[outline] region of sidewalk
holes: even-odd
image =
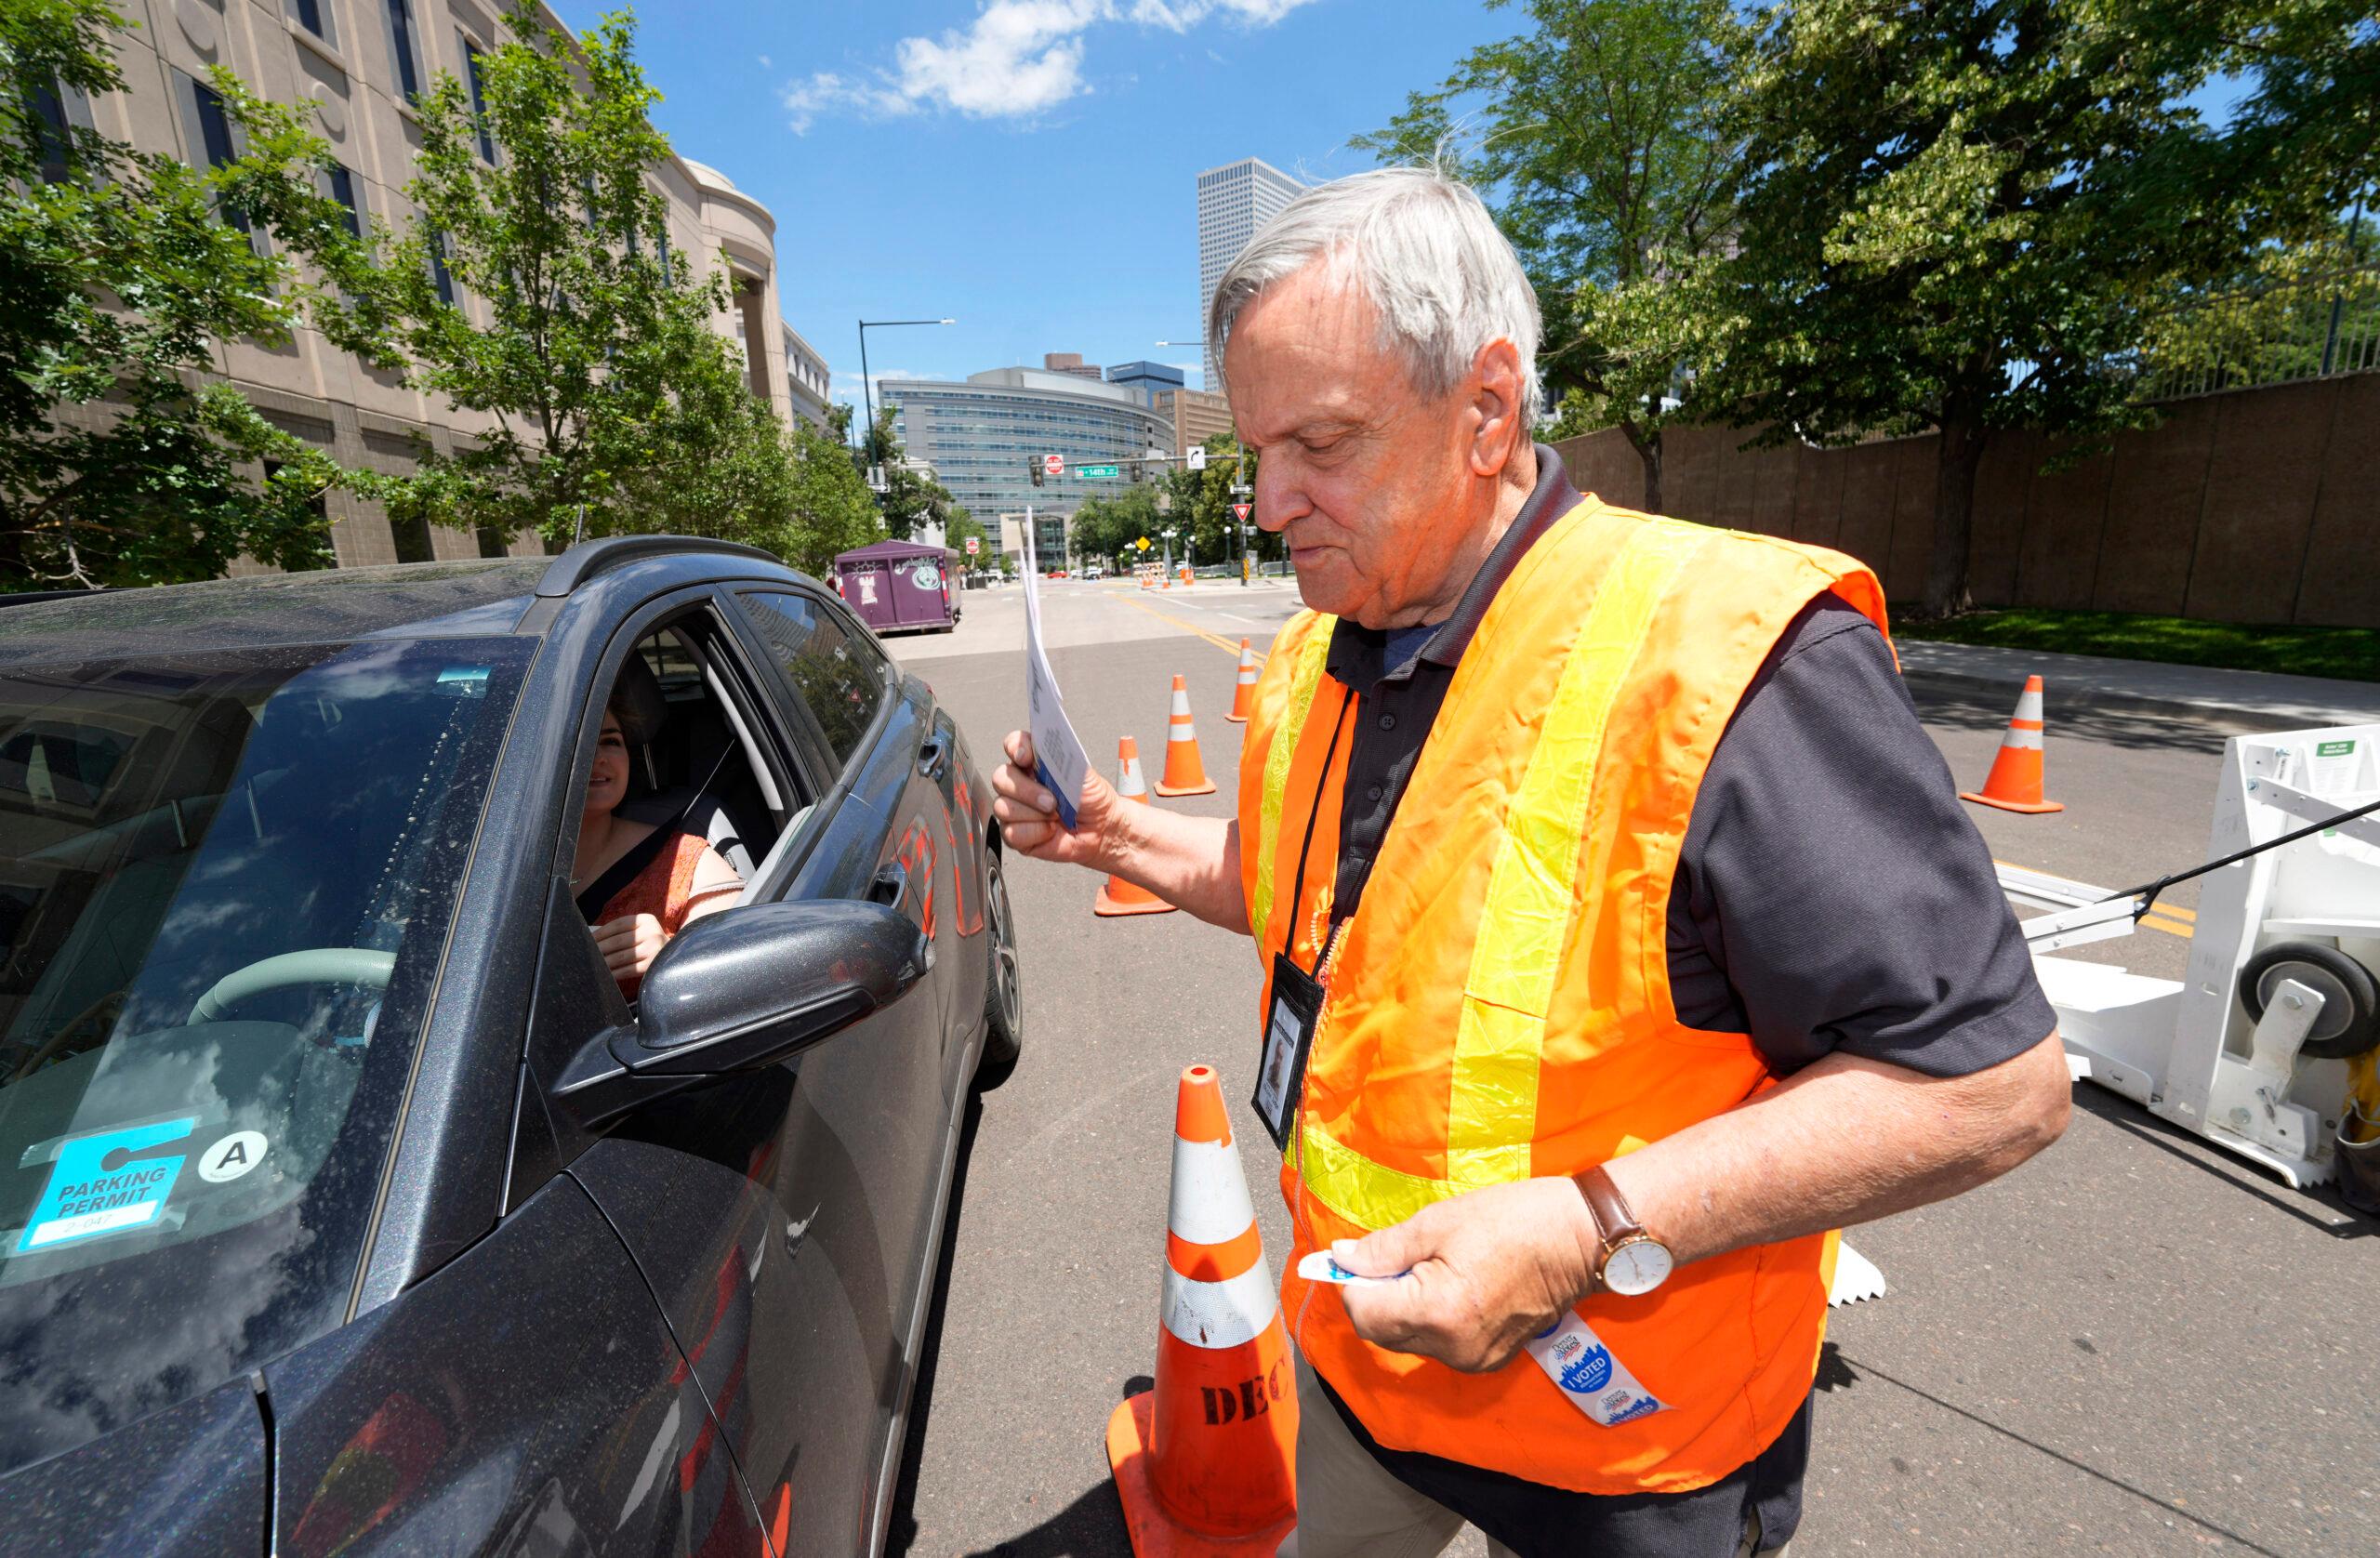
[[[2043,676],[2049,711],[2122,711],[2243,726],[2259,732],[2380,722],[2380,683],[2374,683],[1901,639],[1895,640],[1908,682],[1938,690],[2001,696],[2012,705],[2030,673]]]

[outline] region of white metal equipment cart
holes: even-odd
[[[2341,817],[2380,799],[2380,724],[2235,737],[2228,741],[2210,838],[2211,860],[2258,851],[2204,874],[2183,983],[2053,955],[2060,948],[2131,932],[2162,884],[2123,894],[2003,865],[2000,882],[2011,899],[2052,911],[2024,922],[2042,984],[2055,1006],[2073,1073],[2304,1187],[2331,1181],[2346,1162],[2353,1191],[2380,1190],[2380,1098],[2373,1054],[2380,1031],[2380,813]]]

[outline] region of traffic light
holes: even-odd
[[[1042,462],[1038,456],[1028,456],[1027,461],[1029,476],[1033,486],[1039,487],[1044,486],[1044,479]]]

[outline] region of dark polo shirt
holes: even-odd
[[[1838,1049],[1936,1076],[1965,1075],[2010,1059],[2049,1036],[2056,1024],[1982,839],[1962,808],[1946,765],[1920,723],[1883,636],[1858,609],[1827,594],[1794,617],[1740,699],[1697,792],[1667,913],[1668,969],[1680,1021],[1704,1030],[1749,1033],[1773,1074],[1786,1075]],[[1499,588],[1578,496],[1552,449],[1538,445],[1538,485],[1448,620],[1426,627],[1376,631],[1342,620],[1328,650],[1327,671],[1358,694],[1343,800],[1333,915],[1351,915],[1454,673]],[[1333,1393],[1343,1418],[1389,1471],[1522,1553],[1733,1554],[1748,1513],[1761,1516],[1763,1550],[1782,1545],[1797,1524],[1810,1420],[1807,1405],[1775,1446],[1727,1480],[1692,1494],[1604,1498],[1568,1493],[1435,1458],[1380,1449]]]

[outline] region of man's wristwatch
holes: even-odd
[[[1603,1165],[1598,1165],[1572,1177],[1586,1201],[1602,1243],[1593,1274],[1595,1288],[1626,1297],[1643,1296],[1658,1288],[1670,1275],[1675,1264],[1670,1249],[1643,1228]]]

